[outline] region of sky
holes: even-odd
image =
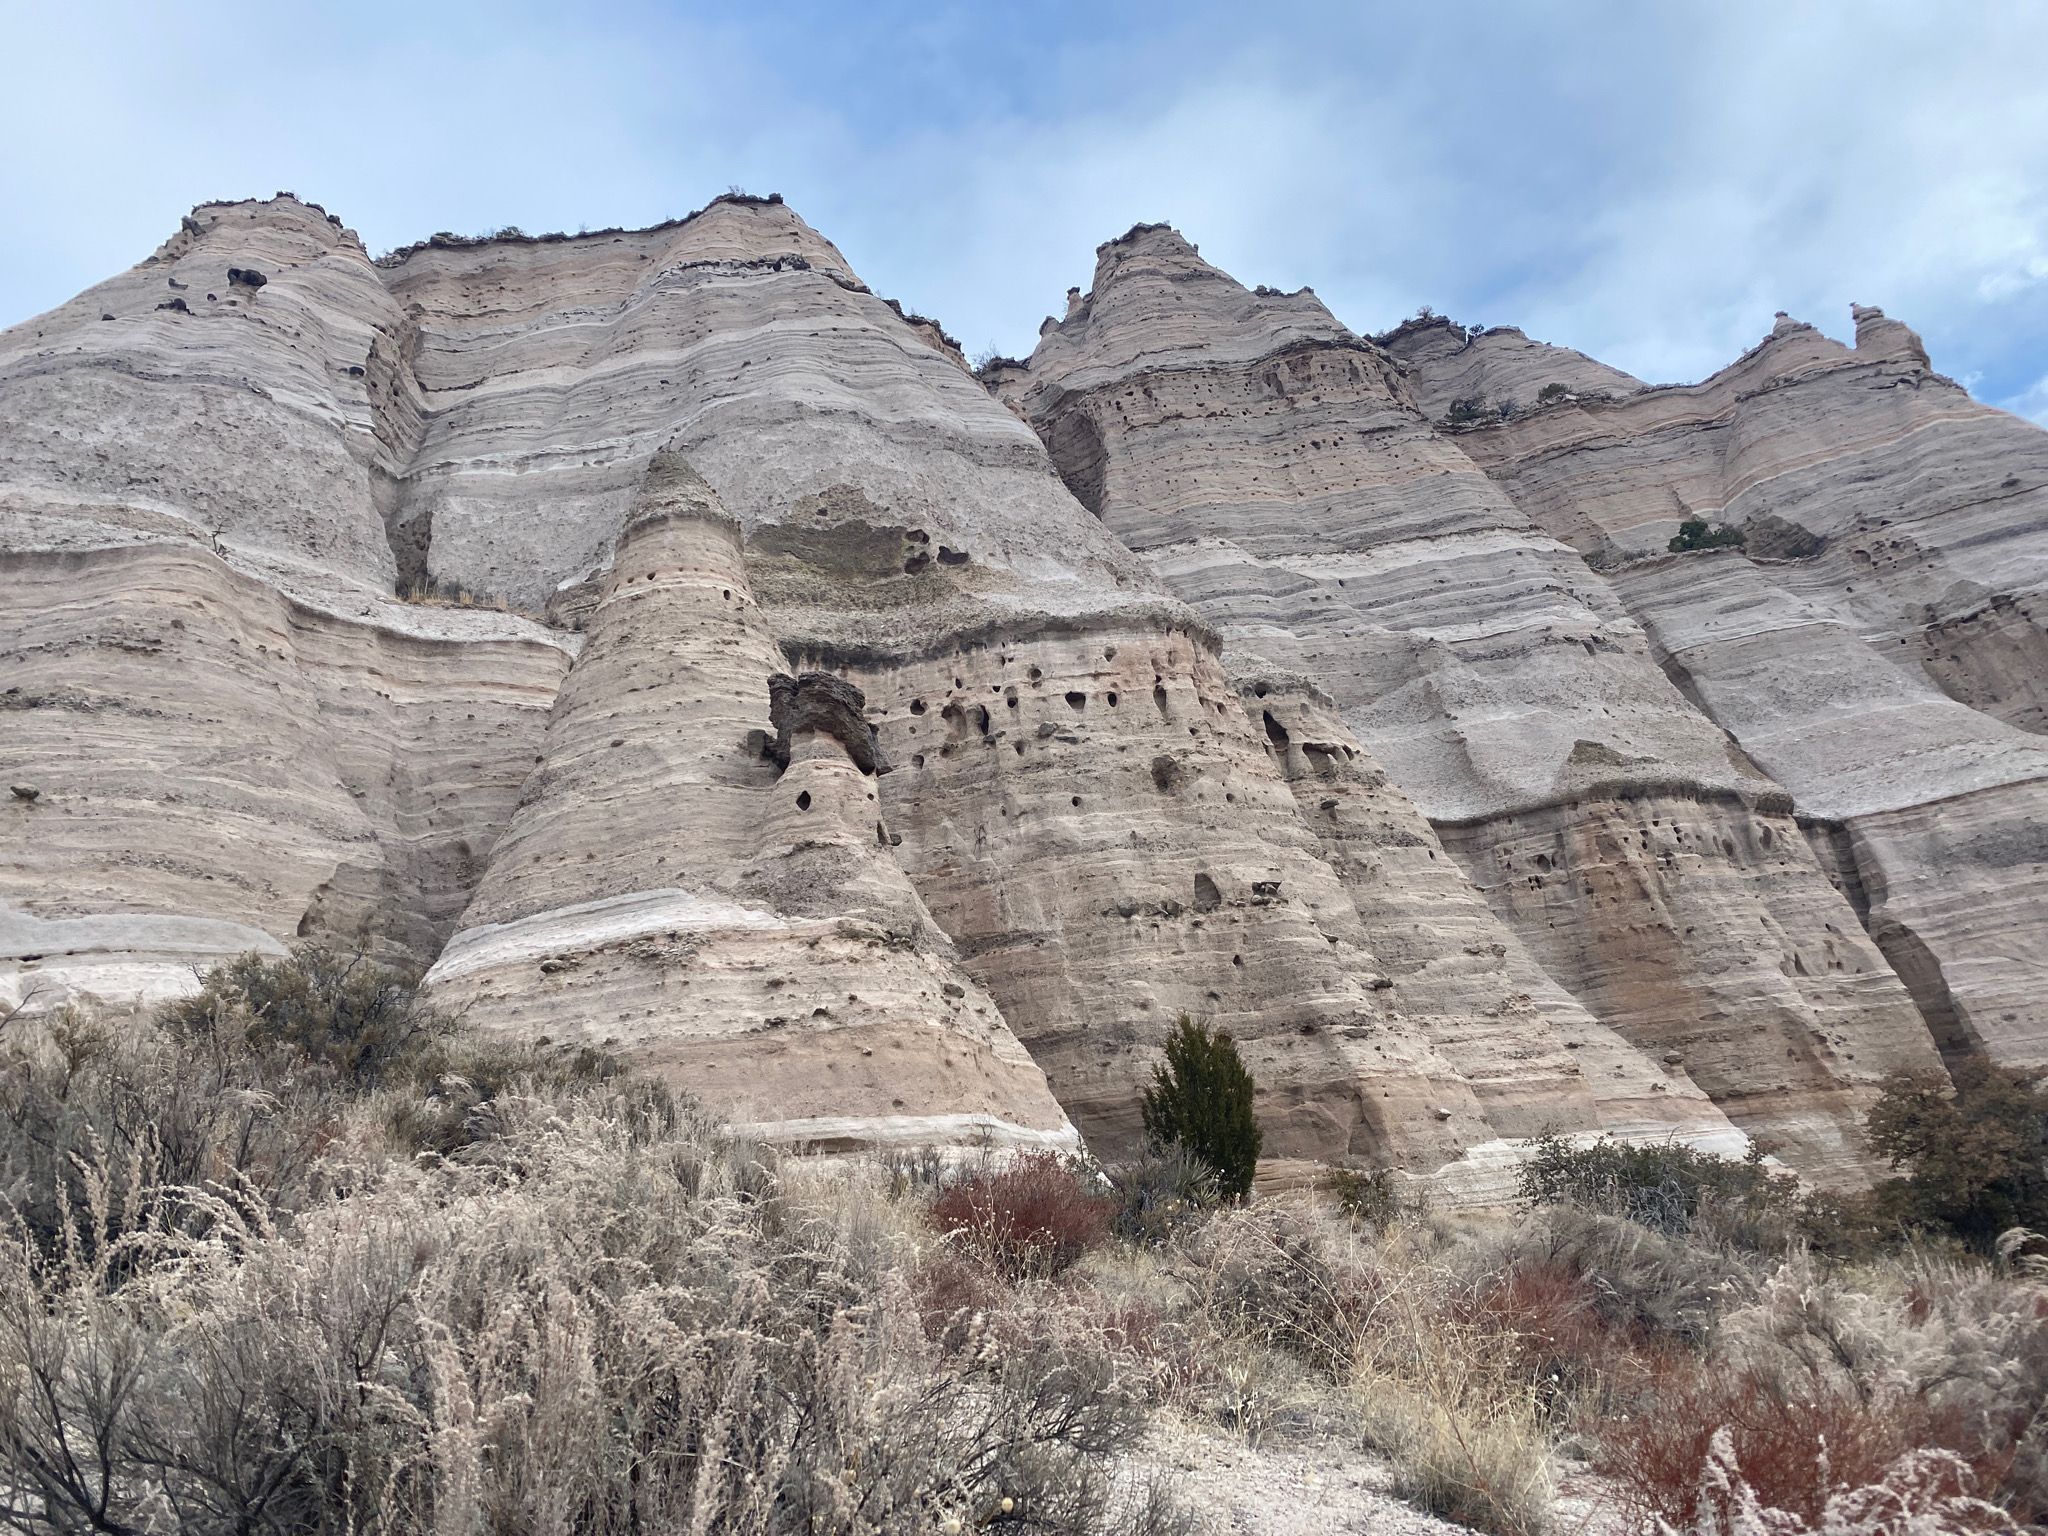
[[[970,350],[1024,355],[1070,285],[1089,286],[1096,246],[1139,221],[1168,221],[1246,285],[1311,286],[1354,331],[1382,331],[1425,304],[1466,323],[1512,324],[1660,383],[1700,379],[1763,337],[1780,309],[1848,340],[1850,302],[1877,304],[1922,332],[1937,366],[1987,401],[2048,424],[2048,4],[2037,0],[1683,0],[1209,4],[778,0],[775,5],[427,0],[191,7],[73,0],[0,0],[0,326],[27,318],[147,256],[194,203],[291,190],[339,215],[376,252],[442,231],[638,226],[688,211],[730,187],[779,192],[880,292],[941,320]]]

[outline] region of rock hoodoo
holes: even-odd
[[[1500,1193],[1527,1138],[1557,1129],[1741,1150],[1751,1135],[1823,1181],[1868,1171],[1856,1120],[1882,1073],[1975,1051],[2044,1060],[2043,535],[2048,436],[1968,402],[1901,324],[1861,309],[1853,352],[1793,323],[1707,384],[1665,391],[1519,334],[1421,320],[1373,342],[1346,332],[1311,294],[1244,290],[1163,225],[1114,240],[1029,359],[972,375],[943,331],[877,296],[780,200],[730,197],[653,230],[425,243],[374,262],[336,218],[287,196],[198,208],[152,258],[0,337],[0,781],[23,786],[0,804],[0,1004],[166,996],[222,955],[361,936],[485,1029],[616,1047],[771,1138],[830,1148],[911,1142],[1130,1149],[1157,1048],[1183,1013],[1229,1029],[1258,1080],[1270,1180],[1332,1162],[1392,1164],[1467,1199]],[[1680,520],[1740,529],[1741,545],[1665,554]]]

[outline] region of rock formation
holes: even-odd
[[[1415,324],[1379,346],[1346,333],[1310,294],[1246,293],[1163,228],[1105,246],[1095,286],[989,394],[939,328],[878,297],[780,200],[733,197],[651,230],[426,242],[377,261],[318,207],[284,196],[200,207],[149,261],[0,336],[0,782],[0,1003],[164,996],[223,954],[361,936],[486,1030],[612,1045],[770,1137],[830,1148],[879,1143],[1135,1146],[1139,1089],[1180,1014],[1230,1029],[1258,1079],[1271,1180],[1331,1162],[1393,1164],[1469,1199],[1500,1194],[1525,1139],[1552,1130],[1688,1140],[1734,1154],[1752,1132],[1817,1179],[1854,1179],[1868,1166],[1854,1124],[1879,1074],[1957,1050],[2026,1050],[2027,929],[2042,901],[2028,789],[2042,705],[2020,507],[1998,549],[1963,525],[1913,533],[1947,563],[1939,591],[1873,535],[1833,638],[1780,622],[1722,626],[1749,589],[1657,577],[1675,565],[1771,586],[1771,603],[1820,601],[1756,553],[1658,556],[1644,485],[1724,519],[1740,492],[1727,464],[1656,459],[1752,406],[1740,385],[1678,398],[1512,333]],[[1867,762],[1741,680],[1821,642],[1872,657],[1897,640],[1931,681],[1912,698],[1834,685],[1844,731],[1880,706],[1912,718]],[[1871,418],[1834,359],[1793,370],[1813,393],[1755,452],[1778,480],[1827,456],[1813,422]],[[1753,540],[1818,573],[1805,536],[1850,543],[1777,494],[1743,513]],[[2030,488],[2041,455],[1962,401],[1955,444]],[[1872,316],[1872,350],[1918,399],[1946,398],[1905,329]],[[1454,399],[1538,396],[1547,404],[1460,434],[1431,426]],[[1916,416],[1869,462],[1895,483],[1928,484]]]
[[[1546,529],[1600,566],[1647,633],[1655,656],[1693,700],[1793,796],[1801,824],[1949,1052],[1983,1049],[2018,1063],[2048,1063],[2048,742],[2048,603],[2048,433],[1977,403],[1931,368],[1919,337],[1875,308],[1857,307],[1853,350],[1784,315],[1756,349],[1700,385],[1559,403],[1459,434],[1457,441]],[[1450,373],[1453,358],[1412,330],[1388,340],[1419,381]],[[1741,546],[1679,554],[1667,550],[1680,522],[1691,518],[1741,531]],[[1462,388],[1497,391],[1482,365],[1455,369]],[[1524,361],[1518,379],[1545,371]]]
[[[1172,229],[1143,226],[1100,249],[1094,288],[1044,333],[1029,363],[1001,370],[993,384],[1037,428],[1078,496],[1222,632],[1235,666],[1268,664],[1310,676],[1434,825],[1449,850],[1551,976],[1642,1052],[1679,1064],[1736,1122],[1816,1172],[1860,1162],[1856,1122],[1884,1071],[1932,1065],[1927,1030],[1901,984],[1801,837],[1788,797],[1670,682],[1621,596],[1426,420],[1419,398],[1487,388],[1471,364],[1439,359],[1420,394],[1389,353],[1346,332],[1310,293],[1249,292],[1209,265]],[[1531,344],[1494,332],[1472,340],[1519,386],[1532,375]],[[1630,382],[1581,358],[1556,370],[1581,388]],[[1408,330],[1425,358],[1440,325]]]
[[[1074,1145],[1073,1128],[993,1004],[964,972],[894,858],[879,804],[876,755],[858,691],[832,676],[791,677],[748,584],[739,529],[678,452],[655,454],[588,621],[586,642],[557,699],[536,766],[457,930],[426,978],[431,993],[486,1028],[619,1048],[773,1137],[821,1146],[907,1142]],[[773,742],[755,724],[772,698]]]

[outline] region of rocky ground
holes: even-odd
[[[1207,1521],[1217,1536],[1350,1536],[1452,1536],[1468,1529],[1425,1512],[1393,1495],[1393,1467],[1383,1458],[1339,1437],[1322,1437],[1302,1443],[1251,1445],[1239,1437],[1174,1416],[1161,1415],[1133,1467],[1138,1477],[1155,1477]],[[1577,1464],[1567,1464],[1558,1481],[1554,1529],[1570,1536],[1622,1536],[1628,1527],[1616,1509],[1612,1490]]]

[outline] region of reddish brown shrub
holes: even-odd
[[[1614,1319],[1601,1310],[1599,1292],[1590,1278],[1557,1259],[1534,1258],[1517,1261],[1479,1287],[1463,1310],[1467,1319],[1493,1336],[1519,1376],[1533,1383],[1545,1414],[1561,1414],[1577,1403],[1589,1401],[1603,1406],[1627,1383],[1639,1383],[1649,1368],[1648,1357],[1665,1354],[1667,1346],[1644,1336],[1642,1329]]]
[[[926,1337],[950,1352],[965,1348],[973,1336],[975,1319],[1000,1304],[1001,1281],[986,1264],[946,1248],[922,1259],[913,1275],[913,1295]]]
[[[1064,1273],[1089,1249],[1106,1239],[1119,1207],[1116,1199],[1090,1191],[1084,1180],[1053,1153],[1023,1153],[1002,1169],[967,1176],[943,1189],[930,1207],[933,1228],[985,1259],[1011,1280]]]
[[[1940,1413],[1909,1393],[1881,1392],[1864,1399],[1824,1386],[1794,1392],[1754,1371],[1728,1370],[1669,1357],[1627,1415],[1603,1423],[1597,1432],[1595,1464],[1619,1482],[1635,1513],[1690,1530],[1697,1514],[1702,1478],[1716,1431],[1726,1427],[1744,1477],[1766,1506],[1793,1512],[1817,1528],[1829,1492],[1879,1483],[1898,1458],[1921,1448],[1951,1449],[1967,1463],[1979,1491],[1997,1487],[2010,1457],[1986,1452],[1981,1441],[1954,1415]]]

